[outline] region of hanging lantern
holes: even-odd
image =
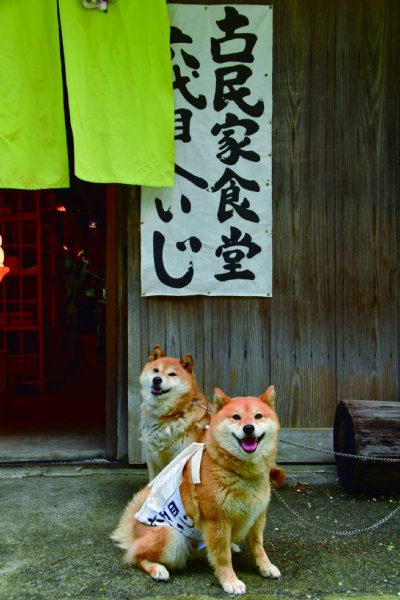
[[[5,266],[4,265],[4,252],[2,246],[2,237],[0,234],[0,282],[6,274],[10,271],[9,267]]]

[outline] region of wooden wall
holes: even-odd
[[[277,388],[278,412],[284,427],[331,428],[338,400],[349,398],[399,400],[399,238],[400,6],[398,0],[274,0],[273,219],[273,297],[269,299],[224,298],[140,298],[139,206],[138,191],[134,189],[129,199],[128,274],[128,381],[130,462],[139,462],[140,446],[137,429],[140,410],[137,377],[153,344],[161,343],[170,356],[193,352],[199,381],[209,396],[216,385],[231,395],[259,394],[272,382]]]

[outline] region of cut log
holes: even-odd
[[[343,487],[352,491],[395,492],[400,490],[400,402],[392,402],[357,400],[344,400],[337,405],[334,424],[334,452],[354,455],[358,458],[347,458],[336,455],[336,465],[339,480]],[[397,459],[398,462],[385,462],[385,459]],[[367,458],[381,459],[373,462]],[[364,456],[367,460],[360,458]]]

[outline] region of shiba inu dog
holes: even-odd
[[[142,398],[141,437],[145,451],[150,481],[182,450],[191,443],[200,441],[209,422],[212,410],[198,386],[194,372],[194,362],[191,354],[187,354],[180,359],[165,356],[161,346],[157,345],[151,350],[148,360],[139,377]]]
[[[126,508],[112,537],[126,552],[125,561],[136,565],[156,580],[165,581],[169,579],[168,568],[183,568],[191,552],[202,538],[206,547],[208,559],[225,592],[232,594],[245,594],[246,586],[236,575],[232,567],[231,544],[246,540],[253,559],[262,577],[280,578],[280,570],[271,563],[263,547],[263,534],[270,497],[270,470],[274,467],[278,441],[279,421],[274,409],[275,389],[272,385],[259,397],[239,397],[231,399],[220,390],[214,390],[215,412],[206,431],[204,444],[192,444],[194,451],[186,449],[188,457],[181,460],[175,459],[173,467],[168,467],[149,485],[137,493]],[[177,481],[176,490],[169,489],[173,473]],[[200,462],[198,455],[200,450],[202,454]]]

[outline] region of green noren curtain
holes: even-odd
[[[120,0],[110,3],[108,13],[83,8],[81,0],[58,0],[73,144],[75,173],[81,179],[93,182],[169,187],[173,185],[174,167],[174,114],[171,61],[169,43],[169,19],[165,0]],[[35,189],[68,187],[69,183],[58,17],[56,0],[0,0],[0,188]]]
[[[63,101],[62,75],[57,8],[57,3],[47,0],[0,0],[0,188],[33,189],[68,187],[69,183],[68,161]]]
[[[169,41],[169,18],[165,0],[119,0],[110,4],[107,13],[84,9],[80,0],[59,0],[70,115],[74,141],[75,173],[79,178],[93,182],[114,182],[152,186],[172,187],[174,170],[174,114],[171,59]]]

